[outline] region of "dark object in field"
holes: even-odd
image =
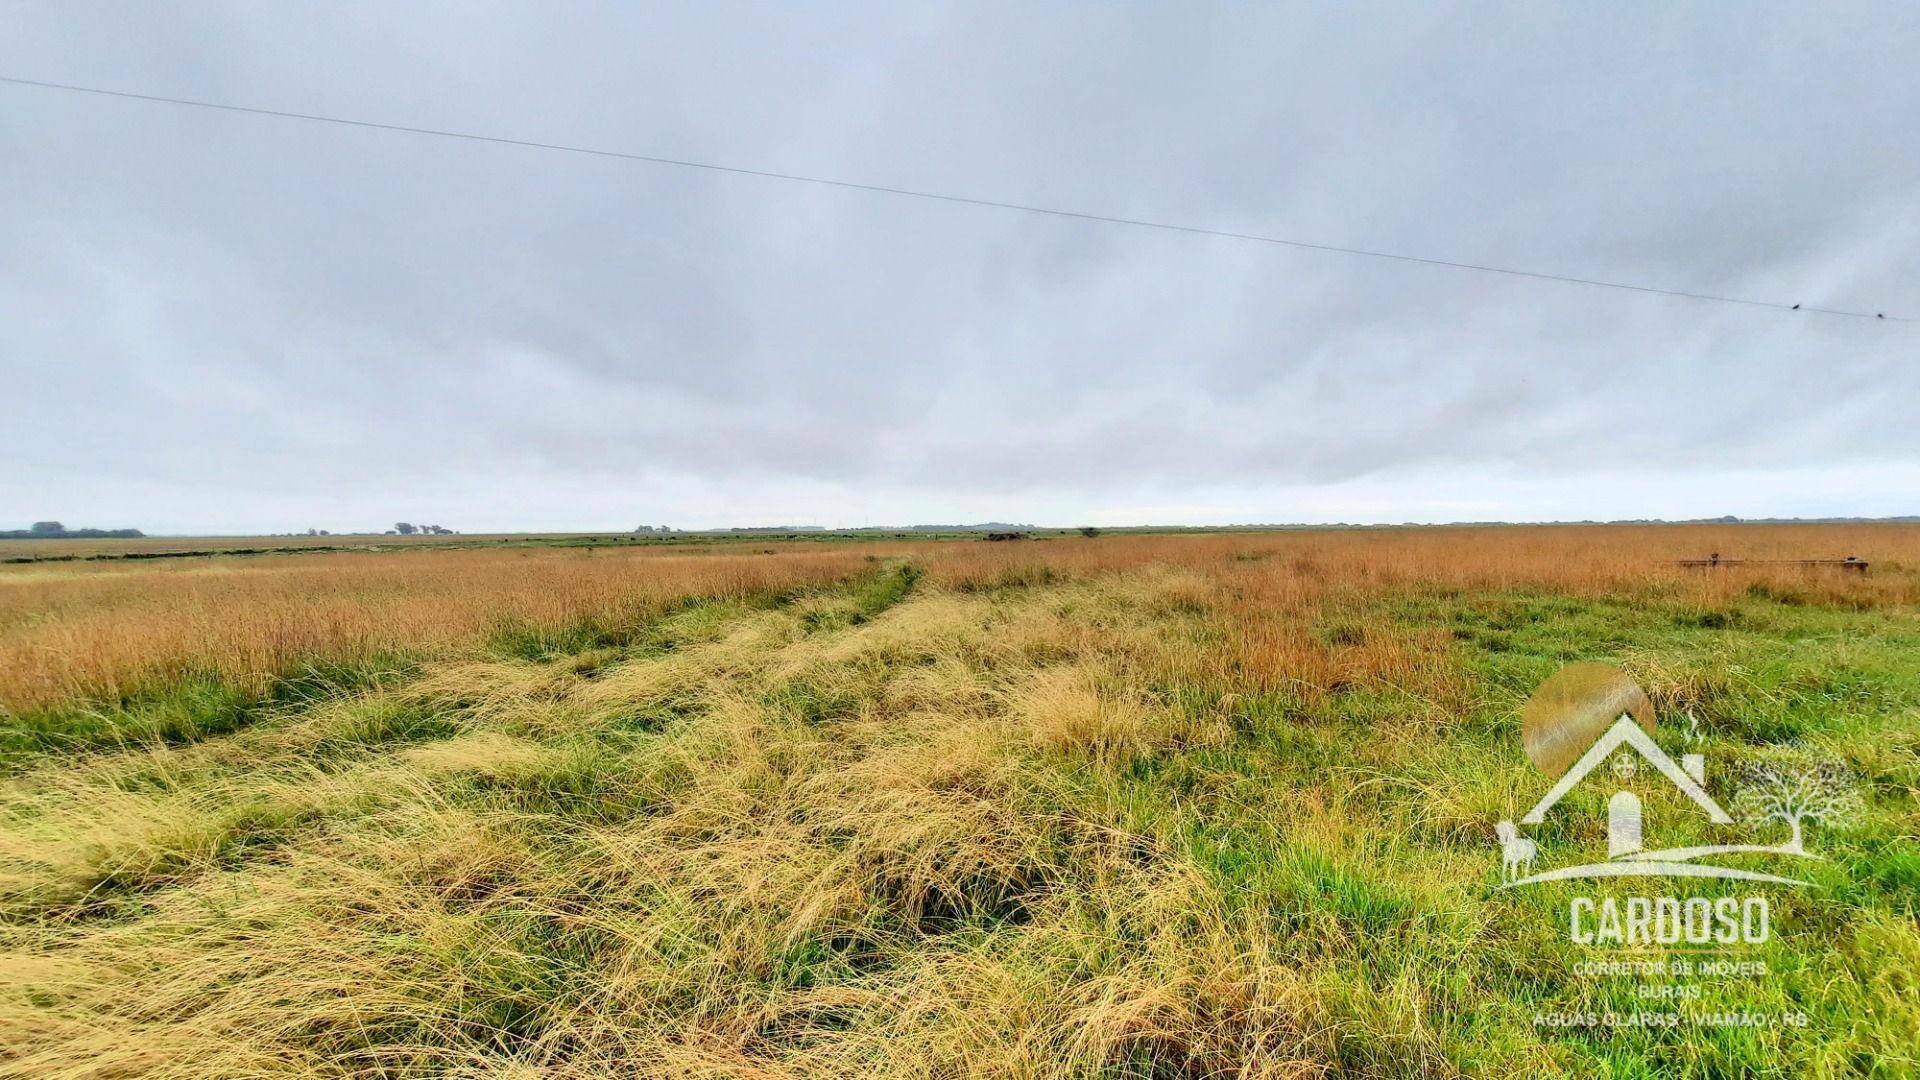
[[[1728,559],[1715,552],[1705,559],[1678,560],[1676,564],[1687,568],[1710,569],[1735,566],[1798,566],[1812,568],[1838,568],[1845,571],[1867,574],[1870,564],[1854,555],[1842,559],[1774,559],[1770,560]]]
[[[985,535],[985,540],[993,542],[1023,540],[1028,538],[1028,534],[1020,531],[1011,531],[1009,532],[990,532]]]

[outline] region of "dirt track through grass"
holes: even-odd
[[[1428,591],[1293,608],[1270,628],[1230,621],[1250,586],[1163,564],[1066,577],[1015,566],[944,582],[896,559],[841,585],[683,603],[617,640],[540,637],[483,655],[427,662],[391,682],[281,702],[240,727],[171,743],[38,757],[0,793],[0,1069],[31,1075],[249,1076],[293,1070],[337,1075],[984,1076],[1071,1077],[1739,1073],[1772,1061],[1789,1073],[1901,1072],[1911,1065],[1920,934],[1914,930],[1913,789],[1918,644],[1911,613],[1799,607],[1751,596],[1711,626],[1688,625],[1687,604],[1597,602],[1526,593]],[[1533,1027],[1539,1007],[1631,1006],[1632,982],[1570,978],[1556,897],[1497,894],[1487,833],[1528,779],[1511,742],[1511,707],[1554,662],[1611,648],[1668,704],[1687,702],[1760,738],[1816,737],[1845,753],[1881,791],[1873,824],[1835,850],[1833,893],[1785,912],[1824,931],[1770,954],[1785,976],[1765,993],[1815,1010],[1821,1032],[1653,1033],[1587,1038]]]
[[[247,730],[28,775],[9,800],[8,963],[24,965],[26,995],[4,1018],[14,1067],[29,1071],[148,1069],[206,1076],[291,1067],[367,1072],[555,1066],[687,1073],[781,1066],[840,1075],[884,1061],[924,1069],[996,1066],[1041,1074],[1128,1060],[1177,1029],[1186,1053],[1227,1060],[1249,1050],[1284,1061],[1307,1033],[1280,1024],[1256,1047],[1224,1017],[1195,1029],[1178,1001],[1139,1000],[1147,963],[1180,980],[1203,975],[1171,918],[1200,884],[1051,758],[1095,764],[1102,775],[1152,745],[1202,734],[1157,722],[1139,702],[1102,694],[1102,672],[1058,653],[1059,599],[909,594],[915,573],[904,567],[774,609],[702,604],[667,617],[635,652],[442,664],[401,686],[299,706]],[[1123,930],[1150,946],[1101,980],[1060,977],[1115,947],[1105,934]],[[1127,634],[1111,596],[1074,599],[1083,634]],[[1003,1027],[1015,1006],[1049,1022]]]

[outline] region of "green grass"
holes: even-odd
[[[1365,1073],[1421,1075],[1420,1051],[1372,1030],[1410,1026],[1436,1033],[1445,1070],[1496,1072],[1526,1061],[1546,1072],[1616,1077],[1671,1076],[1913,1075],[1920,1066],[1913,1034],[1920,1010],[1905,994],[1920,978],[1908,965],[1920,899],[1914,791],[1920,788],[1920,620],[1911,612],[1816,608],[1755,593],[1728,610],[1700,613],[1676,604],[1511,594],[1412,597],[1334,616],[1316,631],[1330,645],[1353,645],[1386,622],[1413,631],[1448,626],[1476,692],[1470,707],[1440,727],[1405,722],[1411,712],[1377,687],[1352,687],[1310,705],[1285,692],[1235,696],[1230,744],[1146,761],[1114,779],[1104,797],[1127,807],[1131,825],[1178,843],[1215,877],[1229,902],[1257,914],[1289,960],[1322,973],[1358,1035],[1340,1048],[1338,1066]],[[1559,884],[1502,894],[1489,832],[1495,816],[1516,816],[1547,784],[1520,755],[1517,708],[1538,681],[1572,660],[1608,660],[1640,675],[1661,706],[1666,740],[1691,708],[1709,731],[1705,751],[1714,763],[1772,751],[1842,756],[1872,793],[1868,817],[1857,829],[1821,832],[1815,845],[1828,861],[1804,869],[1816,888],[1759,887],[1775,910],[1775,939],[1757,954],[1774,972],[1766,979],[1703,982],[1690,1010],[1809,1013],[1807,1028],[1715,1028],[1639,1031],[1535,1029],[1535,1011],[1659,1012],[1672,1006],[1639,997],[1646,979],[1572,976],[1573,962],[1599,954],[1565,940],[1566,901],[1576,894],[1660,893],[1665,886]],[[1604,796],[1577,790],[1534,835],[1544,846],[1598,840]],[[1708,830],[1677,798],[1652,794],[1649,824],[1671,845],[1710,842]],[[1192,686],[1172,696],[1195,713],[1217,709],[1217,696]],[[1397,992],[1420,1004],[1415,1013],[1379,1013]],[[1871,942],[1897,925],[1900,951],[1878,952]],[[1472,820],[1453,820],[1456,799],[1486,810]],[[1743,892],[1710,883],[1701,895]]]
[[[19,713],[0,712],[0,773],[15,771],[42,754],[71,754],[148,745],[180,745],[236,731],[276,711],[293,709],[403,680],[417,672],[417,665],[406,657],[370,654],[351,662],[313,662],[268,681],[262,689],[245,686],[217,673],[190,673],[115,700],[81,700]]]
[[[1436,640],[1461,689],[1445,695],[1417,679],[1363,674],[1318,687],[1253,688],[1142,656],[1229,634],[1206,603],[1143,578],[1093,586],[1024,567],[969,591],[930,590],[913,561],[885,561],[842,586],[744,601],[693,601],[648,618],[543,631],[504,627],[458,679],[390,659],[283,679],[262,695],[191,677],[142,698],[14,718],[2,744],[18,772],[4,799],[4,953],[25,971],[0,1008],[1,1064],[54,1073],[96,1060],[129,1070],[164,1046],[171,1074],[242,1074],[270,1063],[374,1076],[491,1070],[1156,1077],[1287,1075],[1292,1066],[1360,1076],[1909,1076],[1920,1070],[1920,811],[1920,616],[1904,608],[1823,607],[1781,590],[1757,590],[1707,609],[1662,593],[1594,599],[1521,591],[1404,590],[1330,604],[1308,630],[1320,649],[1359,649],[1378,639]],[[1642,977],[1581,975],[1563,923],[1571,896],[1646,892],[1646,885],[1560,883],[1502,891],[1491,823],[1521,813],[1546,783],[1520,753],[1517,709],[1540,680],[1574,659],[1618,663],[1650,690],[1668,743],[1692,710],[1713,769],[1753,754],[1839,756],[1859,775],[1867,808],[1856,829],[1814,829],[1813,889],[1707,883],[1701,895],[1768,895],[1775,924],[1764,979],[1701,981],[1689,1009],[1807,1013],[1806,1027],[1630,1029],[1540,1026],[1538,1014],[1662,1010]],[[1533,835],[1549,860],[1600,841],[1604,791],[1577,789]],[[1675,845],[1714,836],[1677,795],[1648,790],[1649,827]],[[1095,699],[1129,739],[1044,730],[1052,714]],[[174,969],[179,987],[126,989]]]

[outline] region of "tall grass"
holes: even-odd
[[[667,549],[577,550],[443,550],[397,553],[300,555],[230,561],[203,559],[137,567],[92,567],[79,571],[16,567],[0,573],[0,707],[23,710],[73,698],[118,698],[193,675],[215,675],[250,688],[317,664],[340,664],[371,656],[435,656],[517,630],[561,631],[588,626],[611,629],[638,624],[686,597],[728,598],[775,592],[841,579],[866,567],[865,555],[848,547],[775,553],[692,554]]]
[[[1525,1075],[1901,1075],[1914,1069],[1915,872],[1909,852],[1920,675],[1911,621],[1917,529],[1564,529],[1077,538],[747,553],[426,552],[302,557],[19,580],[0,641],[130,622],[141,634],[66,639],[99,655],[24,700],[142,685],[208,669],[236,679],[392,648],[415,657],[403,679],[284,695],[234,727],[81,755],[46,752],[0,785],[0,1071],[25,1075],[875,1077],[1100,1078]],[[1783,977],[1750,990],[1765,1006],[1809,1009],[1813,1027],[1749,1033],[1583,1033],[1535,1028],[1532,1012],[1631,1006],[1629,982],[1571,979],[1552,896],[1497,892],[1490,822],[1512,815],[1528,769],[1513,737],[1513,705],[1564,653],[1620,659],[1660,698],[1786,750],[1802,735],[1848,757],[1872,790],[1867,826],[1833,846],[1826,892],[1781,910],[1804,929],[1767,954]],[[1744,558],[1855,554],[1880,564],[1868,578],[1779,568],[1691,573],[1668,564],[1705,548]],[[266,649],[247,640],[280,624],[264,604],[326,617],[315,632]]]
[[[54,706],[96,710],[157,692],[169,697],[196,681],[215,697],[254,698],[289,678],[327,683],[414,660],[513,642],[531,655],[616,639],[684,599],[766,595],[845,578],[884,558],[911,555],[910,573],[936,585],[967,590],[1063,581],[1150,565],[1192,572],[1191,601],[1221,610],[1231,625],[1228,650],[1210,659],[1216,671],[1269,686],[1287,680],[1311,693],[1366,669],[1412,675],[1432,648],[1404,639],[1358,634],[1332,648],[1312,630],[1320,612],[1354,601],[1415,592],[1540,588],[1573,595],[1662,597],[1691,603],[1706,617],[1744,595],[1859,607],[1910,604],[1920,595],[1920,525],[1480,528],[1076,537],[1021,543],[860,544],[772,548],[478,549],[320,554],[68,568],[0,567],[0,709],[28,716]],[[1876,564],[1871,576],[1764,563],[1705,571],[1674,565],[1710,552],[1751,561],[1859,556]],[[889,577],[871,584],[881,591],[911,587],[911,579]]]

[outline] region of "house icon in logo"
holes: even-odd
[[[1717,843],[1650,849],[1646,843],[1642,797],[1625,784],[1646,767],[1668,782],[1714,826],[1733,825],[1735,818],[1707,791],[1705,755],[1689,752],[1677,760],[1655,743],[1652,703],[1624,672],[1603,664],[1573,664],[1539,686],[1523,714],[1523,740],[1529,757],[1555,782],[1518,821],[1502,820],[1495,826],[1502,856],[1504,888],[1547,881],[1632,876],[1697,877],[1804,884],[1798,880],[1743,868],[1712,865],[1702,861],[1705,857],[1742,853],[1812,857],[1800,843],[1799,819],[1816,816],[1835,817],[1832,805],[1809,802],[1804,783],[1788,792],[1800,801],[1781,806],[1775,816],[1792,824],[1795,836],[1787,844]],[[1538,826],[1575,787],[1590,779],[1604,762],[1621,784],[1608,799],[1606,860],[1533,872],[1539,844],[1521,833],[1521,826]],[[1700,739],[1695,720],[1694,741]]]
[[[1684,794],[1716,824],[1730,824],[1734,819],[1704,790],[1704,756],[1699,754],[1687,754],[1679,765],[1627,714],[1623,712],[1522,818],[1521,824],[1539,825],[1554,806],[1602,762],[1629,747]],[[1643,850],[1642,807],[1639,795],[1622,788],[1609,799],[1609,858],[1620,858]],[[1616,760],[1616,772],[1632,773],[1620,765],[1632,763],[1630,757]]]

